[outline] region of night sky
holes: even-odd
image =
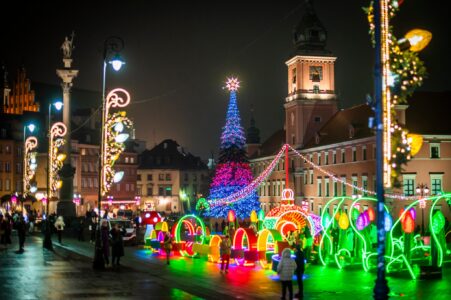
[[[228,94],[222,89],[227,76],[237,75],[242,82],[238,97],[243,127],[249,127],[250,111],[253,105],[255,119],[263,140],[282,127],[284,120],[283,102],[287,92],[287,71],[285,63],[294,49],[291,39],[292,29],[301,19],[305,1],[253,1],[209,1],[115,1],[88,3],[77,1],[44,2],[35,0],[26,5],[20,1],[3,8],[2,31],[1,61],[8,67],[11,76],[15,76],[17,68],[24,65],[32,82],[59,83],[54,69],[62,67],[60,47],[65,37],[75,31],[73,63],[80,71],[74,87],[99,91],[101,87],[102,49],[105,38],[114,35],[122,37],[126,44],[122,54],[128,65],[120,73],[108,72],[107,88],[124,87],[132,93],[132,104],[128,110],[135,123],[137,138],[145,139],[149,148],[166,138],[172,138],[194,154],[207,158],[212,150],[217,154],[221,130],[225,122]],[[316,0],[315,5],[316,12],[328,31],[328,47],[338,58],[336,65],[336,85],[342,108],[364,102],[365,95],[372,92],[373,51],[370,44],[366,17],[361,8],[370,1],[352,0],[341,1]],[[429,73],[422,90],[437,91],[451,90],[449,49],[451,32],[446,10],[442,5],[442,1],[406,0],[401,7],[401,11],[392,23],[398,37],[415,26],[433,31],[432,43],[421,53]]]

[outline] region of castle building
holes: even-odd
[[[139,157],[139,164],[137,176],[137,191],[141,198],[142,203],[145,209],[168,213],[177,213],[191,211],[195,209],[196,200],[208,192],[209,170],[206,164],[202,162],[200,158],[193,155],[187,152],[174,140],[166,139],[152,149],[143,151]]]
[[[260,144],[252,144],[247,147],[254,175],[260,174],[271,162],[284,144],[288,143],[304,157],[302,158],[291,151],[289,160],[289,187],[294,189],[296,204],[306,206],[310,212],[321,214],[326,203],[335,196],[367,195],[367,192],[362,192],[336,180],[341,179],[370,192],[375,190],[375,134],[368,126],[368,119],[375,116],[373,110],[366,104],[339,110],[335,84],[334,68],[336,59],[326,48],[327,32],[316,15],[312,5],[307,1],[305,13],[295,29],[293,38],[295,52],[286,63],[288,70],[288,91],[284,102],[285,116],[284,128],[277,131],[265,141]],[[417,92],[410,101],[411,105],[397,106],[397,117],[399,122],[405,125],[410,132],[420,135],[423,140],[423,146],[407,165],[400,178],[402,186],[387,192],[409,196],[416,196],[416,187],[421,184],[428,185],[431,194],[436,195],[442,192],[451,190],[451,127],[440,104],[451,99],[451,92],[435,93]],[[281,159],[270,176],[258,188],[262,210],[267,211],[280,205],[281,193],[285,186],[285,159]],[[397,200],[386,198],[396,216],[399,210],[410,204],[409,200]],[[449,204],[447,207],[438,207],[446,215],[451,215]],[[307,161],[315,163],[319,168],[313,168]],[[366,202],[364,206],[374,206],[374,202]]]

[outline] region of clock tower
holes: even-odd
[[[327,31],[316,15],[311,1],[306,0],[305,4],[304,13],[299,23],[295,28],[293,34],[293,41],[295,48],[295,52],[286,63],[288,67],[288,96],[286,97],[284,106],[286,115],[285,123],[286,135],[286,142],[296,147],[301,147],[310,140],[315,133],[337,112],[337,96],[335,92],[334,71],[334,66],[336,59],[331,52],[325,49],[327,38]]]

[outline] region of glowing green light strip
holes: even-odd
[[[444,252],[441,246],[442,246],[439,242],[437,234],[435,234],[435,233],[432,226],[433,214],[434,208],[438,201],[444,198],[448,195],[448,196],[451,195],[451,194],[446,194],[436,198],[431,207],[430,212],[430,218],[429,223],[430,231],[437,246],[438,252],[438,261],[437,266],[440,267],[442,266],[443,262],[443,252]]]
[[[345,201],[346,197],[335,197],[333,198],[327,202],[321,215],[321,223],[323,219],[325,214],[329,212],[329,207],[333,201],[341,201],[337,204],[337,208],[334,210],[332,215],[329,221],[330,222],[326,224],[326,228],[322,228],[324,233],[320,241],[319,250],[319,257],[321,262],[325,267],[326,263],[322,255],[324,239],[325,237],[328,238],[330,244],[329,251],[328,255],[332,255],[333,249],[333,243],[332,243],[330,235],[328,234],[328,230],[331,224],[333,224],[335,215],[338,211],[342,203]]]
[[[197,221],[195,222],[201,225],[202,231],[201,240],[201,244],[204,244],[206,237],[206,228],[204,222],[198,217],[194,215],[186,215],[179,219],[177,223],[175,230],[175,241],[180,244],[181,240],[180,233],[181,225],[185,219],[193,218]],[[193,251],[193,255],[189,255],[185,250],[180,250],[180,253],[182,256],[193,257],[197,255],[197,254],[198,253]],[[193,225],[194,230],[193,234],[195,234],[196,233],[196,229]]]
[[[335,261],[339,269],[342,269],[343,267],[338,260],[338,256],[339,256],[341,252],[346,252],[351,259],[351,255],[350,251],[344,248],[339,249],[335,255]]]

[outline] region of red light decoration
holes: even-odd
[[[415,227],[415,223],[410,211],[406,212],[406,213],[402,222],[402,228],[405,233],[411,233],[414,231]]]
[[[369,207],[367,211],[368,211],[368,213],[369,221],[372,222],[375,220],[375,212],[373,208],[371,207]]]
[[[403,209],[402,207],[399,213],[399,217],[401,218],[401,222],[403,222],[405,217],[405,215],[403,215],[404,211],[404,207]]]
[[[229,222],[233,223],[234,221],[235,223],[236,215],[234,210],[233,210],[229,210],[227,217]]]

